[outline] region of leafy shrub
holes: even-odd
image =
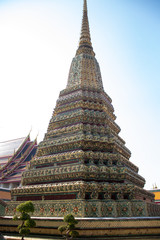
[[[22,222],[18,227],[19,233],[22,237],[21,240],[24,240],[24,236],[26,236],[30,234],[30,228],[32,228],[36,226],[36,222],[32,219],[31,218],[29,214],[29,213],[33,213],[34,211],[34,206],[32,202],[30,201],[25,202],[20,204],[16,207],[16,211],[20,213],[20,215],[17,215],[13,216],[13,220],[21,220]]]
[[[74,238],[79,236],[79,234],[75,229],[75,225],[79,223],[78,222],[77,219],[76,221],[73,215],[71,214],[69,214],[65,216],[63,221],[66,223],[67,223],[67,225],[63,225],[58,228],[58,230],[62,233],[66,240],[70,240]]]

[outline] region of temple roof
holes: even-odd
[[[0,143],[0,158],[2,158],[8,156],[12,156],[13,154],[20,146],[24,141],[26,137],[21,137],[23,138],[20,138],[12,140],[1,142]]]
[[[37,147],[37,143],[36,139],[33,141],[30,140],[30,136],[29,135],[26,137],[24,137],[16,139],[3,142],[0,143],[0,183],[6,184],[9,183],[15,183],[13,182],[19,183],[21,180],[22,173],[26,168],[28,164],[32,158],[35,154]]]

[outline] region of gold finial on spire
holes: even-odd
[[[79,43],[79,47],[77,51],[77,55],[81,53],[88,53],[92,55],[95,55],[93,51],[91,40],[90,33],[88,17],[87,4],[87,0],[84,0],[83,10],[83,14],[82,23],[80,39]]]

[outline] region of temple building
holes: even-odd
[[[79,46],[71,64],[66,88],[61,91],[47,130],[43,140],[38,146],[36,155],[30,162],[29,169],[22,173],[21,187],[12,189],[12,200],[6,209],[6,215],[11,216],[14,212],[16,205],[27,200],[33,201],[35,208],[34,216],[53,217],[61,217],[69,213],[79,217],[129,217],[160,216],[160,207],[154,203],[154,195],[144,189],[145,179],[138,174],[138,167],[133,164],[130,160],[131,152],[126,146],[124,141],[119,135],[121,129],[115,121],[116,119],[111,99],[104,90],[102,80],[99,64],[96,60],[91,41],[86,0],[84,1],[82,25]]]
[[[21,178],[22,174],[27,168],[27,166],[32,158],[33,158],[36,152],[37,148],[37,141],[32,141],[31,142],[30,137],[29,135],[26,137],[20,138],[3,142],[0,142],[0,199],[7,201],[7,200],[11,200],[11,196],[10,191],[11,189],[19,186],[21,182]]]
[[[160,190],[156,185],[155,183],[155,187],[154,185],[152,190],[149,191],[154,194],[155,198],[155,203],[160,205]]]

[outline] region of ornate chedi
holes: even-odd
[[[65,90],[61,91],[58,100],[43,141],[39,145],[36,155],[30,163],[30,169],[23,173],[22,186],[12,190],[12,203],[7,207],[6,214],[12,215],[16,205],[22,201],[31,200],[35,203],[35,216],[49,216],[58,217],[71,213],[78,217],[108,217],[141,216],[150,216],[159,214],[158,206],[153,203],[154,199],[154,195],[143,189],[145,181],[138,173],[138,168],[132,163],[129,160],[131,153],[125,145],[124,140],[119,136],[120,128],[115,122],[114,107],[113,109],[111,98],[104,92],[100,69],[93,50],[91,42],[87,11],[87,5],[86,0],[84,0],[82,27],[79,46],[70,68],[67,86]]]

